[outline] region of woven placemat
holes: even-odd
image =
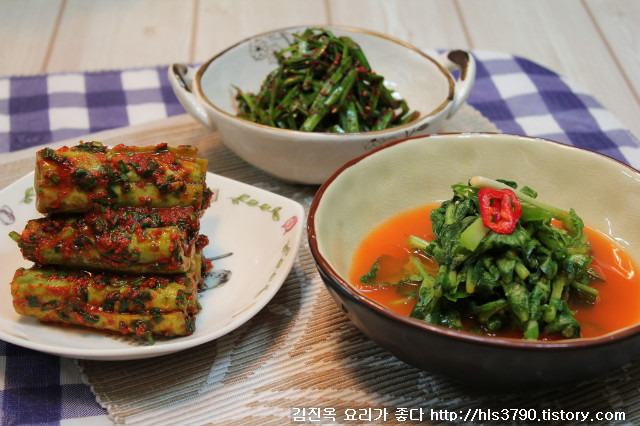
[[[481,419],[495,413],[511,416],[503,409],[532,409],[538,417],[547,412],[623,412],[627,423],[637,422],[640,417],[637,385],[640,381],[640,363],[630,364],[605,377],[557,388],[503,393],[455,382],[409,366],[361,334],[331,300],[316,270],[305,236],[290,274],[272,301],[252,319],[234,331],[214,341],[186,351],[151,359],[127,361],[77,361],[85,379],[114,422],[122,424],[273,424],[308,423],[371,424],[464,423],[461,418],[471,413]],[[197,145],[202,155],[210,160],[209,171],[277,193],[297,201],[308,209],[318,186],[286,184],[246,164],[222,145],[218,135],[207,131],[188,118],[180,117],[124,135],[117,131],[93,135],[96,140],[144,145],[160,141]],[[472,107],[465,105],[441,132],[499,131]],[[14,176],[3,174],[1,186],[29,171],[32,165],[27,158],[17,158],[2,167]],[[523,423],[500,417],[500,423]],[[561,421],[565,425],[579,422]]]

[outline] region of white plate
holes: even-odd
[[[0,272],[0,285],[4,286],[0,293],[0,339],[27,348],[62,356],[99,360],[120,360],[146,358],[167,354],[186,349],[211,341],[230,332],[245,323],[263,308],[276,294],[292,268],[302,237],[304,220],[304,209],[299,203],[276,194],[211,173],[207,173],[207,184],[215,191],[217,198],[201,218],[201,233],[209,237],[210,243],[204,250],[205,256],[212,258],[229,253],[233,254],[214,261],[214,271],[231,270],[230,279],[224,284],[200,293],[200,299],[203,309],[197,316],[195,333],[189,336],[157,341],[152,345],[136,345],[123,339],[92,331],[41,324],[37,320],[16,314],[13,308],[9,285],[18,266],[30,267],[32,263],[23,259],[18,246],[6,235],[11,231],[21,232],[29,219],[43,216],[35,210],[35,199],[31,195],[33,184],[33,172],[0,191],[0,257],[4,266]]]

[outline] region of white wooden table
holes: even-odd
[[[331,24],[361,27],[386,33],[423,48],[462,48],[503,51],[525,57],[567,77],[593,96],[623,122],[636,136],[640,136],[640,80],[640,2],[631,0],[302,0],[0,0],[0,75],[19,75],[66,71],[83,71],[169,64],[176,61],[202,62],[226,47],[255,33],[286,26]]]

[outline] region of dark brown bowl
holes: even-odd
[[[449,329],[397,314],[365,296],[349,283],[347,279],[353,253],[366,234],[389,217],[412,208],[450,198],[450,186],[478,174],[512,180],[534,187],[550,203],[566,208],[573,207],[587,223],[616,239],[637,264],[640,254],[640,220],[628,212],[640,210],[640,172],[607,156],[550,141],[519,136],[496,134],[450,134],[423,137],[394,142],[345,164],[318,190],[311,207],[307,224],[310,248],[320,274],[332,298],[360,331],[408,364],[462,381],[495,386],[545,386],[592,378],[614,369],[640,356],[640,324],[599,337],[548,342],[489,337]]]

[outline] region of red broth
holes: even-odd
[[[634,263],[624,251],[613,241],[603,234],[589,227],[585,227],[593,252],[594,260],[591,267],[606,280],[592,284],[599,292],[598,299],[594,305],[577,302],[570,303],[571,309],[578,311],[575,317],[581,324],[582,337],[596,337],[640,322],[640,276]],[[398,265],[402,265],[408,260],[407,238],[413,234],[428,240],[433,239],[429,217],[429,212],[438,205],[429,205],[399,214],[381,225],[367,236],[360,245],[354,256],[350,273],[350,282],[366,295],[400,314],[408,316],[415,303],[414,299],[407,299],[397,293],[394,286],[368,286],[360,283],[359,278],[368,272],[378,257],[385,254],[397,259]]]

